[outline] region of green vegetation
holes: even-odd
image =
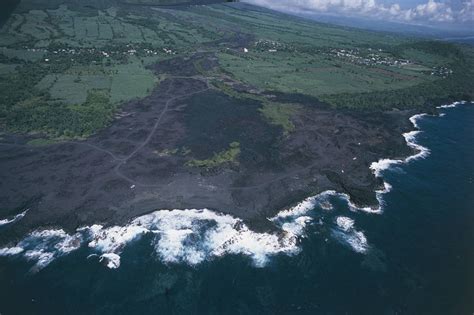
[[[44,146],[56,143],[57,141],[52,139],[39,138],[35,139],[29,140],[27,144],[31,146]]]
[[[212,81],[213,86],[214,86],[222,92],[231,97],[238,99],[244,99],[256,101],[263,102],[266,100],[263,96],[256,94],[252,94],[250,93],[237,91],[233,89],[230,85],[217,80],[213,80],[215,81]]]
[[[129,7],[112,7],[102,10],[92,10],[86,7],[79,7],[72,1],[55,7],[55,3],[44,3],[43,7],[49,9],[38,9],[38,3],[27,1],[22,2],[23,10],[12,15],[0,31],[0,127],[9,131],[24,132],[42,132],[51,137],[85,137],[101,129],[111,121],[114,112],[122,102],[147,96],[160,81],[147,66],[163,59],[172,57],[178,51],[182,51],[201,41],[216,39],[208,32],[201,32],[164,12],[138,8],[134,10]],[[33,10],[26,10],[30,4]]]
[[[152,72],[146,69],[138,62],[128,62],[130,63],[107,66],[74,66],[68,69],[66,73],[56,74],[48,74],[37,84],[36,88],[49,90],[52,98],[69,104],[80,104],[85,102],[89,91],[95,89],[101,89],[110,91],[112,103],[116,103],[128,101],[132,99],[145,97],[154,87],[156,79]]]
[[[296,128],[291,120],[292,115],[297,111],[299,105],[289,104],[283,104],[268,102],[266,102],[260,110],[264,117],[269,120],[272,124],[281,126],[283,129],[286,135],[293,131]]]
[[[440,42],[417,42],[410,45],[406,44],[395,47],[394,53],[405,57],[408,55],[418,62],[422,60],[425,65],[409,69],[413,71],[420,71],[431,78],[413,86],[399,89],[391,89],[383,92],[377,91],[324,95],[320,98],[337,107],[349,107],[355,109],[388,108],[405,108],[422,107],[428,103],[437,104],[448,101],[464,99],[471,100],[474,95],[474,90],[472,84],[474,77],[473,67],[474,63],[471,48]],[[453,72],[445,75],[440,75],[431,68],[427,71],[421,67],[440,66]]]
[[[276,17],[274,13],[239,10],[226,6],[213,7],[213,13],[229,21],[239,21],[243,28],[257,37],[247,48],[247,53],[240,50],[228,49],[221,50],[219,57],[222,68],[236,79],[264,90],[298,93],[314,96],[334,106],[350,108],[375,110],[394,107],[407,108],[423,106],[428,102],[435,103],[456,99],[471,99],[474,93],[471,83],[474,79],[474,60],[471,47],[436,41],[423,41],[380,33],[375,33],[327,26],[281,15]],[[445,76],[433,71],[438,66],[453,72]],[[204,9],[194,11],[204,16]]]
[[[284,135],[287,135],[294,130],[295,126],[291,120],[292,116],[301,108],[298,104],[294,104],[280,103],[269,101],[262,95],[254,94],[243,92],[238,92],[229,85],[216,80],[212,82],[214,86],[224,93],[233,98],[260,102],[262,105],[258,110],[270,124],[281,127]]]
[[[223,67],[238,79],[265,90],[280,91],[290,93],[300,93],[318,97],[324,94],[333,94],[364,91],[387,90],[412,86],[422,82],[422,78],[427,76],[416,72],[407,81],[406,77],[390,70],[379,71],[375,68],[351,64],[342,64],[342,61],[323,58],[306,54],[283,52],[270,53],[252,52],[247,54],[233,54],[223,53],[219,55]]]
[[[100,90],[93,90],[89,92],[86,100],[83,104],[69,105],[51,100],[48,95],[38,96],[33,96],[17,103],[9,109],[5,116],[8,123],[12,130],[20,132],[33,132],[40,131],[45,133],[52,137],[86,137],[91,135],[108,124],[112,119],[115,107],[110,101],[110,96],[106,91]]]
[[[237,159],[240,153],[240,143],[236,142],[232,142],[229,146],[229,149],[218,153],[214,154],[214,156],[208,159],[204,160],[198,160],[194,159],[186,163],[187,166],[192,167],[197,167],[204,168],[208,169],[217,167],[226,164],[230,164],[237,165],[239,164]]]

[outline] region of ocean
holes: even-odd
[[[404,136],[418,152],[417,156],[401,161],[380,161],[372,165],[374,172],[386,182],[385,190],[379,192],[380,210],[356,209],[344,196],[329,192],[306,200],[271,220],[286,232],[278,235],[251,232],[240,220],[207,210],[161,211],[138,218],[125,227],[104,228],[99,226],[87,227],[70,236],[62,230],[37,231],[10,247],[0,249],[0,314],[305,314],[474,314],[474,105],[459,105],[440,110],[441,116],[416,115],[411,121],[421,130]],[[11,218],[0,218],[0,233],[8,233],[8,226],[22,219],[22,215]]]

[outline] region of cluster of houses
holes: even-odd
[[[414,63],[407,59],[400,59],[384,54],[382,49],[369,48],[362,53],[359,49],[355,48],[353,49],[331,48],[318,50],[317,53],[324,54],[333,57],[339,58],[352,63],[361,65],[372,66],[382,65],[389,66],[396,66],[400,67]],[[296,51],[296,48],[271,40],[259,39],[261,40],[256,41],[254,45],[255,49],[272,53],[280,51]],[[305,47],[302,47],[299,51],[305,52]],[[244,48],[244,52],[248,52],[248,48]],[[314,54],[314,49],[312,51]]]
[[[453,72],[453,70],[446,67],[440,66],[438,67],[433,67],[431,73],[432,76],[438,76],[444,78],[445,78],[452,74]]]
[[[273,53],[279,51],[285,50],[289,50],[291,47],[285,44],[283,44],[279,42],[270,40],[260,39],[254,43],[254,47],[258,50],[263,51],[267,51]]]
[[[327,54],[334,57],[345,59],[345,60],[355,64],[370,66],[382,65],[391,66],[402,66],[407,65],[413,63],[409,60],[405,59],[399,59],[389,56],[383,56],[383,49],[375,49],[369,48],[366,54],[362,55],[358,49],[335,49],[331,49]]]
[[[169,55],[174,55],[177,53],[171,49],[165,48],[160,49],[144,48],[134,48],[134,45],[127,44],[124,48],[118,49],[115,46],[113,50],[102,48],[59,48],[50,50],[43,48],[32,48],[24,47],[28,51],[42,53],[47,53],[63,55],[73,55],[78,56],[86,54],[87,55],[98,55],[107,58],[120,55],[124,56],[152,56],[157,55],[163,53]],[[48,62],[49,58],[44,61]]]

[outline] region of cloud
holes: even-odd
[[[459,19],[463,22],[471,22],[471,24],[474,20],[474,0],[469,1],[465,2],[464,1],[462,8],[459,12]]]
[[[376,0],[243,0],[246,2],[262,6],[281,11],[300,14],[309,13],[327,13],[342,14],[352,16],[364,16],[379,19],[386,19],[394,21],[432,23],[453,23],[457,22],[470,23],[474,22],[474,0],[470,0],[462,3],[461,7],[457,10],[453,10],[449,4],[432,0],[414,7],[404,9],[397,3],[389,5],[376,2]]]
[[[444,3],[438,2],[433,1],[435,0],[429,0],[427,3],[418,5],[413,9],[410,9],[405,12],[405,18],[410,21],[411,20],[419,20],[428,19],[429,21],[444,22],[450,22],[454,21],[454,14],[451,8]]]

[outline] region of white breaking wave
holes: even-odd
[[[106,266],[110,269],[117,269],[120,265],[120,259],[121,259],[119,255],[112,253],[107,253],[100,256],[100,261],[103,262],[105,261],[106,262]]]
[[[21,247],[14,246],[16,247],[5,248],[1,248],[0,251],[0,256],[11,256],[16,255],[24,251],[25,250]]]
[[[29,210],[29,208],[21,213],[14,216],[10,219],[4,219],[0,220],[0,226],[1,226],[13,223],[19,220],[25,216]]]
[[[410,131],[412,132],[404,133],[403,135],[406,141],[408,146],[414,149],[417,153],[406,158],[404,162],[406,163],[411,161],[414,160],[425,158],[430,154],[430,150],[427,148],[420,145],[416,143],[416,136],[422,131]]]
[[[439,109],[453,108],[461,104],[465,104],[468,102],[464,101],[457,101],[459,102],[455,102],[451,104],[442,105],[437,107]]]
[[[376,198],[378,202],[378,206],[376,207],[361,207],[354,204],[351,200],[349,195],[345,194],[339,194],[340,198],[346,201],[351,211],[361,211],[374,214],[381,214],[383,210],[384,204],[383,195],[391,191],[392,187],[389,183],[385,182],[384,181],[384,185],[383,189],[377,190],[375,192],[376,194]]]
[[[303,237],[305,232],[305,228],[306,228],[308,224],[312,222],[313,218],[309,216],[300,216],[302,217],[297,217],[294,221],[290,222],[283,223],[281,226],[281,229],[295,235],[301,236]]]
[[[316,205],[323,205],[328,202],[329,196],[339,195],[336,191],[332,190],[328,190],[321,193],[317,195],[309,197],[304,200],[293,207],[285,210],[280,211],[275,217],[268,219],[274,221],[291,218],[294,218],[305,214],[316,207]]]
[[[354,220],[350,218],[342,216],[340,216],[336,218],[336,223],[342,230],[346,232],[354,227]]]
[[[381,177],[384,170],[388,169],[394,165],[403,163],[403,160],[385,159],[380,159],[379,161],[371,163],[370,168],[376,177]]]
[[[417,123],[418,120],[423,117],[427,116],[427,114],[425,113],[421,113],[423,114],[418,114],[414,115],[409,118],[410,122],[412,123],[415,128],[419,129],[419,125]]]
[[[40,270],[46,266],[58,257],[67,254],[80,247],[82,239],[80,234],[69,235],[64,230],[60,229],[61,230],[39,230],[31,233],[18,243],[13,246],[0,249],[0,256],[10,256],[22,254],[27,260],[35,261],[35,264],[32,270]]]
[[[361,231],[357,231],[354,227],[354,222],[351,218],[340,216],[336,218],[337,229],[333,229],[333,235],[336,239],[345,244],[349,245],[355,252],[362,253],[366,253],[369,248],[368,242],[365,234]]]
[[[89,234],[89,240],[88,246],[104,253],[119,253],[122,251],[126,244],[137,238],[143,234],[150,231],[145,227],[139,226],[133,223],[122,227],[118,226],[115,226],[104,229],[102,225],[94,225],[90,227],[81,228],[80,230],[85,231]]]
[[[404,159],[380,159],[379,161],[371,163],[370,168],[376,177],[382,177],[382,172],[390,168],[395,165],[406,163],[415,160],[425,158],[430,154],[430,150],[416,143],[416,136],[422,131],[415,130],[402,134],[408,146],[414,150],[416,154],[409,156]],[[421,118],[427,116],[427,114],[418,114],[413,116],[409,119],[415,128],[419,129],[417,122]]]
[[[314,196],[306,198],[306,199],[294,206],[288,209],[280,211],[277,215],[267,219],[272,222],[282,230],[298,237],[305,237],[305,228],[313,221],[313,217],[306,215],[311,211],[318,207],[325,211],[329,211],[333,209],[330,198],[334,196],[339,197],[343,195],[333,190],[328,190]]]
[[[304,226],[310,218],[296,218],[293,223],[289,220],[280,233],[258,233],[251,230],[239,219],[205,209],[200,210],[192,209],[190,210],[161,210],[133,219],[129,225],[108,227],[97,225],[79,228],[76,233],[71,235],[61,230],[42,230],[32,232],[24,239],[13,246],[0,249],[0,256],[21,255],[27,259],[35,262],[34,268],[38,270],[45,267],[55,259],[79,248],[85,241],[91,249],[99,253],[100,259],[108,268],[118,268],[120,264],[120,255],[127,244],[146,234],[153,235],[153,244],[157,255],[164,263],[183,263],[194,265],[215,257],[220,257],[227,254],[241,254],[251,257],[255,266],[263,266],[267,263],[269,256],[281,253],[291,255],[299,252],[298,237],[302,231],[298,226]]]
[[[370,168],[376,177],[382,177],[382,173],[393,166],[410,162],[415,160],[427,158],[430,153],[429,149],[417,143],[416,140],[417,135],[422,132],[419,130],[415,130],[402,134],[408,146],[414,150],[416,153],[403,159],[381,159],[376,162],[371,163]],[[355,209],[370,212],[380,213],[383,203],[383,194],[389,192],[392,186],[384,181],[384,189],[376,191],[377,196],[380,206],[378,209],[364,208],[359,208],[355,207]],[[409,119],[410,121],[416,129],[420,129],[418,123],[419,119],[428,115],[425,113],[413,115]],[[466,101],[459,101],[451,104],[443,105],[437,107],[438,109],[453,108],[461,104],[466,104]],[[354,207],[347,196],[347,199],[351,208]],[[439,114],[440,118],[445,115]]]
[[[367,240],[363,232],[354,230],[352,233],[346,234],[345,235],[344,240],[351,246],[353,250],[359,253],[366,253],[369,248]]]

